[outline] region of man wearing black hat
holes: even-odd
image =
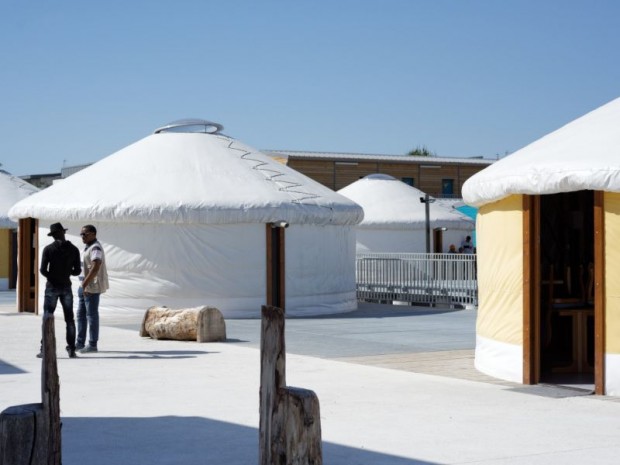
[[[54,242],[46,246],[43,250],[40,271],[47,279],[44,297],[44,312],[53,314],[59,299],[63,310],[66,327],[66,348],[70,358],[75,358],[76,329],[73,308],[73,297],[70,276],[78,276],[81,271],[80,253],[77,247],[65,239],[66,229],[59,223],[55,223],[50,226],[49,236],[54,237]],[[43,353],[39,353],[37,357],[41,357]]]

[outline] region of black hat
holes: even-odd
[[[53,236],[55,233],[60,232],[66,232],[67,230],[65,227],[64,229],[61,223],[55,223],[50,226],[50,232],[46,235],[49,236]]]

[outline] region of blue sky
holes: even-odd
[[[169,122],[191,116],[223,123],[226,133],[258,149],[268,149],[400,154],[423,145],[443,157],[485,156],[491,159],[514,151],[620,95],[619,24],[620,2],[613,0],[374,0],[279,0],[78,1],[0,0],[0,162],[5,170],[17,175],[58,172],[62,166],[94,162],[140,139]]]

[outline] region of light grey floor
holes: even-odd
[[[620,449],[617,438],[620,427],[620,402],[544,386],[505,385],[397,368],[390,363],[403,367],[413,358],[429,360],[432,366],[440,358],[471,360],[475,312],[362,306],[357,313],[328,318],[287,319],[287,384],[314,390],[320,398],[324,464],[334,465],[429,465],[433,464],[528,465],[616,464]],[[61,394],[63,461],[66,465],[151,464],[212,464],[240,465],[258,463],[258,401],[260,370],[258,320],[227,320],[229,343],[200,344],[186,341],[160,341],[139,337],[137,330],[142,315],[104,315],[99,353],[69,359],[63,349],[64,329],[61,316],[55,322]],[[41,360],[34,357],[39,345],[41,318],[17,313],[10,301],[3,305],[0,295],[0,408],[40,400]],[[452,351],[436,343],[434,335],[446,341],[453,339]]]
[[[323,358],[334,358],[401,353],[444,351],[463,349],[475,349],[475,310],[458,310],[418,307],[396,306],[382,304],[360,303],[358,310],[344,314],[312,318],[286,318],[286,352]],[[228,341],[242,346],[259,348],[260,344],[260,319],[226,319]],[[138,330],[140,322],[117,322],[109,322],[114,327]]]

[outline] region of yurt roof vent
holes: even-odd
[[[377,180],[397,180],[394,177],[386,174],[378,173],[374,173],[366,176],[362,179]]]
[[[183,119],[181,120],[177,120],[155,130],[154,134],[169,132],[182,133],[197,133],[218,134],[225,128],[221,124],[201,119]]]

